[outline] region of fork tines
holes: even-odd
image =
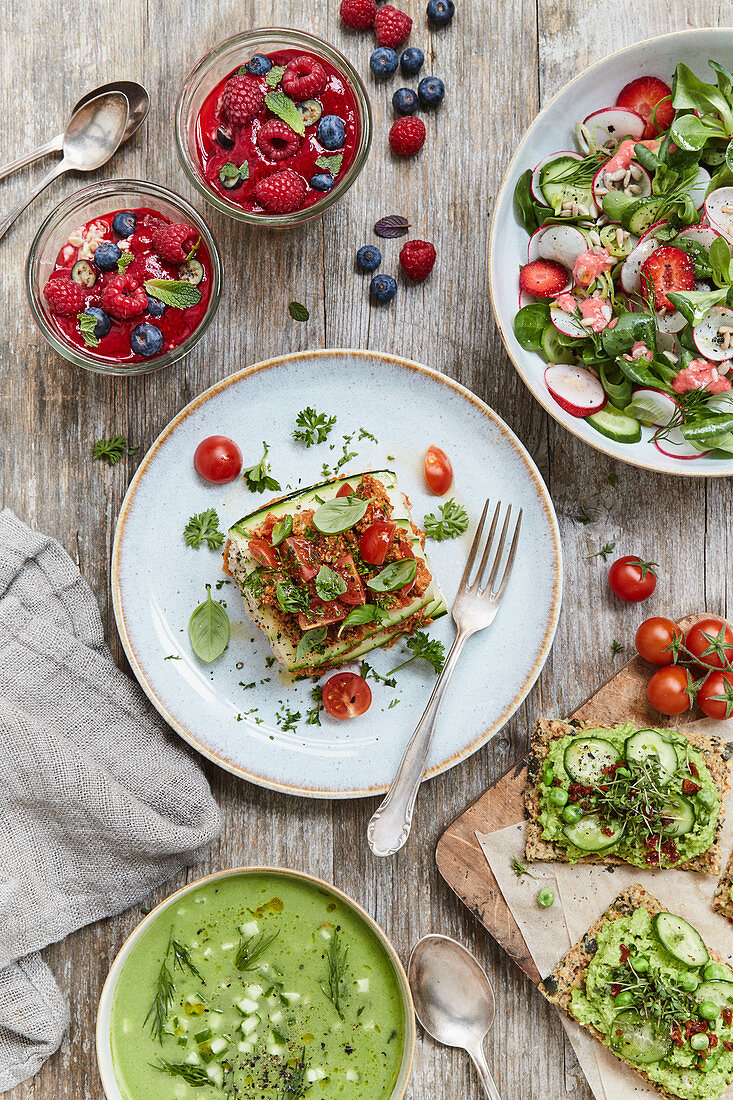
[[[508,505],[498,540],[495,546],[495,536],[499,524],[502,508],[502,501],[497,501],[488,531],[485,535],[490,502],[487,498],[476,531],[459,589],[482,595],[488,594],[491,599],[500,600],[513,568],[521,525],[523,511],[520,507],[510,536],[509,531],[512,524],[512,504]],[[476,557],[483,544],[484,548],[479,565],[472,580],[470,579]],[[504,556],[507,540],[509,540],[509,548],[505,560],[503,573],[497,587],[496,582]]]

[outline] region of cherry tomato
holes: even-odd
[[[686,690],[688,685],[688,673],[684,668],[678,665],[672,665],[658,669],[652,676],[647,685],[647,694],[649,701],[654,708],[661,713],[670,716],[682,714],[691,708],[691,700]]]
[[[366,602],[365,588],[351,555],[345,553],[334,562],[333,568],[343,579],[347,583],[346,591],[338,597],[341,602],[348,605],[360,605]]]
[[[396,526],[393,522],[380,520],[372,523],[361,535],[359,543],[359,551],[362,558],[370,564],[379,565],[383,564],[388,550],[395,534]]]
[[[274,547],[266,540],[262,538],[251,538],[248,543],[248,549],[252,556],[262,565],[269,569],[277,568],[279,562],[278,553]]]
[[[672,620],[662,617],[651,617],[640,624],[635,636],[635,646],[640,656],[651,663],[660,666],[665,666],[673,663],[673,653],[669,648],[675,638],[682,639],[682,631]]]
[[[284,544],[292,554],[297,564],[299,577],[306,582],[316,576],[319,571],[320,566],[313,563],[313,549],[312,544],[307,538],[292,536],[286,539]]]
[[[609,570],[608,581],[612,592],[623,601],[633,603],[642,601],[650,597],[656,588],[657,578],[654,570],[655,562],[647,562],[637,556],[625,556],[614,561]]]
[[[704,714],[712,718],[720,720],[728,718],[733,714],[733,673],[726,671],[716,671],[709,674],[699,689],[697,696],[697,701]]]
[[[346,483],[340,487],[336,494],[336,498],[341,497],[353,495],[354,491],[351,485]]]
[[[448,492],[453,482],[453,471],[451,463],[444,451],[436,446],[430,446],[427,451],[425,461],[425,478],[429,488],[435,494],[441,496]]]
[[[322,698],[324,707],[328,714],[337,719],[346,719],[363,715],[369,708],[372,701],[372,695],[370,687],[361,676],[351,673],[338,673],[331,677],[323,687]]]
[[[198,474],[207,481],[213,483],[227,483],[232,481],[240,475],[243,465],[243,457],[239,446],[230,438],[220,435],[215,435],[206,438],[198,445],[194,454],[194,465]]]
[[[726,668],[733,664],[733,631],[721,619],[710,617],[701,620],[690,628],[686,636],[685,645],[693,654],[707,665],[717,668]],[[723,653],[714,651],[706,652],[715,642],[723,630]]]

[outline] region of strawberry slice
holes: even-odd
[[[675,308],[667,296],[667,292],[688,291],[695,289],[695,273],[694,262],[691,256],[682,250],[673,246],[663,246],[652,253],[644,262],[641,268],[642,282],[649,280],[653,286],[655,298],[655,306],[657,310]]]
[[[671,88],[659,78],[651,76],[645,76],[636,79],[625,85],[617,97],[616,106],[627,108],[636,111],[647,123],[643,138],[648,139],[656,137],[659,133],[668,129],[674,119],[674,110],[671,100]],[[654,121],[651,122],[655,107]]]
[[[519,282],[522,290],[534,296],[547,299],[557,297],[569,284],[569,275],[567,270],[554,260],[538,259],[528,263],[521,268]]]

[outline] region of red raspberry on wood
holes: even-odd
[[[423,281],[431,272],[436,260],[436,249],[431,243],[420,240],[412,240],[405,243],[399,254],[399,261],[403,271],[410,280],[416,282]]]
[[[411,18],[388,3],[377,12],[374,22],[374,27],[378,45],[395,48],[403,43],[410,35],[413,23]]]
[[[409,116],[397,119],[391,127],[389,135],[389,142],[392,149],[397,156],[411,156],[418,152],[423,146],[426,135],[426,128],[421,119]]]
[[[343,23],[352,30],[366,30],[373,26],[377,10],[376,0],[342,0],[340,7],[340,16]]]

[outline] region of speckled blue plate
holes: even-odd
[[[192,609],[205,597],[204,584],[223,580],[220,552],[186,547],[182,532],[190,515],[214,507],[223,530],[268,499],[248,491],[242,479],[224,487],[205,484],[195,473],[192,460],[197,443],[211,434],[224,434],[238,441],[248,467],[261,459],[263,438],[269,443],[272,473],[286,490],[323,481],[322,464],[332,467],[341,455],[344,435],[354,435],[348,449],[359,453],[342,471],[393,468],[412,503],[417,524],[441,502],[424,487],[424,453],[431,443],[446,449],[456,476],[451,494],[466,508],[471,521],[468,532],[456,540],[427,544],[429,559],[450,606],[455,594],[485,496],[523,506],[524,519],[516,564],[494,626],[470,639],[455,673],[438,722],[428,775],[440,773],[472,754],[503,726],[531,689],[546,659],[558,621],[562,584],[560,538],[552,502],[532,459],[502,420],[470,392],[442,374],[408,361],[368,351],[333,350],[303,353],[261,363],[226,378],[196,398],[173,419],[145,456],[130,486],[120,512],[112,558],[113,601],[121,639],[134,672],[161,716],[197,750],[224,768],[262,786],[302,796],[343,798],[380,794],[388,788],[405,745],[427,701],[435,678],[430,667],[418,660],[399,673],[396,689],[372,680],[373,704],[364,717],[344,722],[321,713],[321,725],[306,723],[313,682],[291,683],[285,674],[265,664],[270,652],[266,639],[244,618],[241,597],[232,582],[213,594],[224,600],[233,626],[229,647],[217,663],[202,665],[189,645],[187,626]],[[327,443],[307,449],[291,437],[297,413],[308,405],[338,418]],[[409,655],[400,641],[391,649],[373,651],[366,659],[383,676]],[[455,630],[447,615],[428,629],[448,646]],[[302,716],[287,723],[285,711]],[[358,439],[362,428],[376,437]]]

